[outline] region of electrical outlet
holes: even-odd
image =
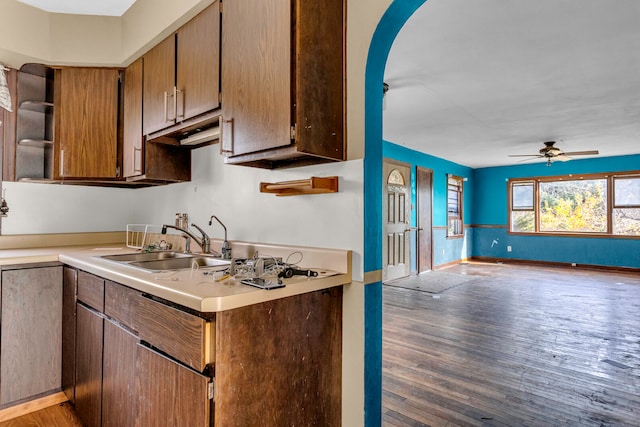
[[[507,252],[511,252],[512,250],[512,246],[508,245],[510,246],[507,246]]]
[[[442,249],[442,255],[445,255],[445,249]]]

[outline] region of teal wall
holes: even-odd
[[[378,272],[382,267],[382,98],[383,76],[389,52],[397,34],[407,20],[426,0],[394,0],[381,19],[373,35],[368,54],[365,75],[365,118],[364,179],[364,257],[363,261],[365,274]],[[382,283],[378,281],[364,285],[364,322],[365,326],[364,347],[364,374],[365,378],[364,409],[365,427],[377,427],[381,425],[382,381]]]
[[[365,74],[364,232],[364,273],[373,273],[382,269],[382,162],[383,152],[391,158],[434,169],[434,190],[441,187],[435,173],[455,173],[458,167],[464,171],[457,174],[464,176],[470,170],[462,166],[386,143],[382,142],[382,89],[384,70],[390,49],[397,34],[407,20],[426,0],[393,0],[374,32],[369,49]],[[523,259],[562,260],[569,256],[576,259],[568,262],[614,265],[628,265],[640,267],[638,256],[640,240],[620,239],[555,238],[551,237],[524,236],[515,240],[507,235],[506,228],[477,228],[466,232],[466,238],[448,241],[443,236],[444,230],[435,229],[434,242],[444,245],[445,255],[434,259],[434,266],[461,258],[471,250],[473,256],[519,257]],[[506,199],[506,178],[520,176],[541,176],[548,174],[587,173],[626,170],[640,170],[640,156],[629,157],[555,163],[547,170],[543,163],[505,168],[489,168],[472,171],[466,184],[473,191],[466,191],[465,204],[465,224],[507,225]],[[364,293],[364,318],[365,427],[381,426],[382,370],[382,282],[366,283]],[[446,209],[441,209],[442,201],[434,202],[434,225],[445,226],[446,222]],[[512,253],[505,252],[508,240],[515,247]],[[442,254],[442,247],[433,252]],[[434,199],[439,200],[440,196],[434,194]]]
[[[411,165],[411,226],[416,226],[416,167],[430,169],[433,173],[433,201],[432,205],[433,227],[433,267],[471,257],[471,253],[474,230],[470,228],[465,228],[465,238],[447,239],[446,235],[447,215],[447,174],[453,174],[464,179],[463,221],[465,225],[470,225],[472,220],[474,187],[473,169],[459,164],[410,149],[384,140],[382,148],[382,154],[384,158],[398,161]],[[411,271],[417,271],[415,251],[413,251],[411,263]],[[411,233],[412,247],[415,248],[415,233]]]
[[[537,162],[533,164],[475,169],[473,175],[475,190],[472,213],[472,222],[480,227],[474,228],[474,237],[472,243],[472,256],[568,263],[609,266],[640,268],[640,240],[631,238],[605,238],[509,235],[507,231],[508,221],[508,194],[507,181],[511,178],[519,178],[612,172],[640,171],[640,155],[625,156],[556,162],[549,167],[543,162]],[[512,246],[512,251],[507,253],[507,246]],[[485,226],[500,226],[500,228]]]

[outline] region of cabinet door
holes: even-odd
[[[235,0],[224,3],[224,11],[222,15],[222,56],[223,120],[222,149],[229,154],[238,155],[291,144],[291,126],[292,122],[291,87],[291,0],[275,0],[267,2],[251,0]]]
[[[123,176],[126,178],[143,174],[143,156],[142,103],[143,61],[141,57],[126,69],[124,73],[124,100],[123,104],[124,114],[123,145]]]
[[[303,0],[296,0],[296,28],[297,32],[295,89],[296,97],[296,145],[298,151],[338,160],[345,160],[344,137],[344,49],[344,0],[326,0],[322,2],[311,2]]]
[[[57,70],[55,80],[55,109],[55,143],[57,147],[54,160],[58,178],[114,178],[118,176],[118,160],[117,156],[118,128],[119,71],[115,69],[97,68],[65,68]]]
[[[220,31],[220,22],[219,3],[216,1],[202,12],[177,31],[177,73],[178,103],[177,120],[179,121],[187,119],[217,108],[219,104]]]
[[[212,404],[208,394],[208,386],[210,379],[177,363],[172,360],[141,345],[137,346],[137,389],[139,396],[139,402],[138,417],[136,425],[140,427],[153,427],[157,426],[176,427],[184,426],[197,427],[210,426],[211,408]]]
[[[63,269],[63,285],[62,310],[62,388],[69,401],[75,403],[75,362],[76,340],[76,306],[77,284],[77,270],[65,266]]]
[[[143,76],[143,134],[147,135],[153,132],[164,128],[174,123],[173,108],[174,99],[176,50],[175,45],[175,33],[156,46],[143,56],[144,65]]]
[[[87,427],[101,426],[103,347],[103,319],[101,315],[87,308],[83,305],[77,303],[77,330],[75,406],[77,413]]]
[[[11,69],[5,72],[9,91],[12,95],[12,105],[13,113],[0,107],[0,181],[16,181],[16,173],[15,169],[16,163],[16,125],[18,105],[17,102],[17,70]]]
[[[138,396],[135,390],[137,337],[109,320],[104,320],[104,344],[102,392],[102,426],[120,427],[125,426],[132,426],[136,417]]]
[[[0,388],[0,404],[5,404],[60,388],[61,381],[61,370],[62,286],[62,266],[54,267],[30,268],[2,271],[1,288],[2,313],[1,317]]]
[[[216,319],[217,333],[215,404],[216,408],[215,425],[220,427],[256,425],[256,419],[269,420],[263,425],[284,426],[339,426],[341,421],[342,347],[342,287],[336,287],[329,290],[307,293],[221,312]]]

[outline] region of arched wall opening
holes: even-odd
[[[365,74],[365,111],[364,188],[364,269],[365,277],[374,277],[365,285],[364,298],[364,309],[365,341],[364,345],[365,415],[365,426],[381,426],[382,380],[382,168],[382,118],[383,80],[385,67],[390,50],[395,39],[400,30],[410,17],[427,0],[394,0],[382,17],[374,33],[369,49]]]

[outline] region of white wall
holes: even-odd
[[[126,223],[173,221],[175,212],[186,210],[198,224],[205,224],[214,212],[228,225],[230,239],[350,249],[354,250],[354,283],[344,289],[343,426],[362,426],[364,421],[364,285],[362,281],[363,227],[363,177],[362,160],[273,172],[223,165],[214,147],[194,150],[193,182],[158,188],[132,190],[11,183],[5,183],[11,213],[2,223],[2,233],[42,233],[121,230]],[[0,0],[0,62],[16,68],[25,62],[40,62],[53,64],[126,65],[209,4],[213,0],[139,0],[120,20],[65,16],[52,19],[48,14],[13,0]],[[364,80],[367,56],[372,34],[391,0],[347,0],[347,134],[349,159],[361,159],[364,151]],[[279,198],[258,192],[259,182],[306,178],[312,175],[339,175],[341,189],[339,194]],[[98,31],[90,31],[94,23]],[[207,228],[217,237],[217,231]]]
[[[95,231],[121,231],[130,223],[156,224],[173,223],[177,212],[189,212],[191,222],[195,222],[213,237],[223,237],[223,229],[216,223],[210,228],[207,222],[213,213],[227,225],[229,239],[270,243],[349,249],[354,251],[353,267],[356,280],[362,280],[363,202],[362,161],[358,160],[284,170],[272,171],[224,164],[217,145],[195,149],[192,153],[192,182],[140,189],[126,189],[12,182],[3,183],[10,209],[9,216],[2,221],[2,234],[38,234]],[[334,176],[340,176],[338,193],[284,197],[259,192],[259,183],[303,179],[313,176]]]

